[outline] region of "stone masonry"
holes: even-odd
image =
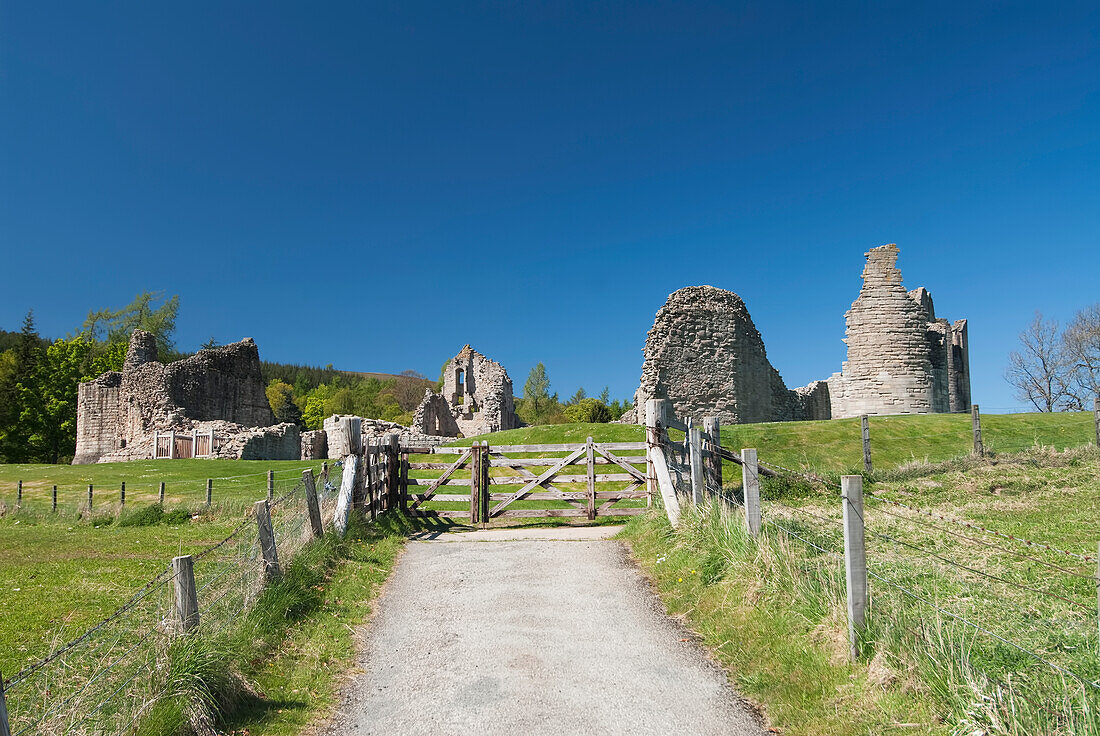
[[[829,418],[828,386],[821,381],[793,391],[787,388],[778,372],[769,362],[761,335],[755,326],[743,301],[737,294],[710,286],[690,286],[674,292],[658,312],[646,340],[640,385],[635,395],[634,422],[645,423],[644,408],[649,398],[670,398],[677,416],[717,416],[723,424]]]
[[[504,367],[466,345],[445,367],[442,393],[438,395],[428,391],[415,413],[412,430],[425,435],[470,436],[515,428],[520,424],[515,412],[512,382]]]
[[[79,386],[77,413],[77,443],[74,464],[152,458],[154,432],[183,432],[215,430],[214,456],[256,459],[297,459],[301,453],[299,430],[292,425],[276,425],[264,391],[257,346],[250,338],[230,345],[203,350],[185,359],[167,364],[158,363],[155,336],[137,329],[132,336],[122,372],[109,372]]]
[[[936,318],[931,295],[923,287],[908,292],[902,284],[901,272],[896,266],[899,249],[894,243],[874,248],[867,252],[861,292],[846,315],[847,358],[840,371],[828,379],[832,416],[838,418],[872,414],[952,412],[966,411],[971,405],[967,323],[965,319],[952,322]]]

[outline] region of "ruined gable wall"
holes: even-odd
[[[735,293],[710,286],[691,286],[674,292],[658,312],[646,340],[640,385],[635,395],[636,421],[645,423],[645,402],[651,398],[669,398],[677,416],[716,416],[725,424],[800,419],[805,417],[806,402],[786,387],[780,375],[768,361],[763,341],[742,299]]]
[[[251,337],[230,345],[202,350],[192,356],[167,365],[165,378],[169,399],[188,417],[199,421],[220,419],[248,426],[268,426],[276,423],[265,394],[257,346]]]
[[[443,395],[436,394],[429,389],[426,389],[424,398],[417,408],[410,428],[414,431],[426,435],[457,437],[460,431],[450,406]]]
[[[121,442],[119,414],[119,397],[122,374],[118,372],[108,372],[92,381],[80,384],[78,388],[76,449],[73,464],[82,464],[93,463],[101,456],[119,449]]]
[[[445,368],[442,396],[449,402],[458,428],[466,436],[516,428],[518,424],[515,413],[512,381],[503,367],[466,345]],[[460,371],[463,379],[461,393],[458,378]]]
[[[922,287],[909,292],[903,287],[901,274],[896,265],[899,250],[895,244],[888,244],[867,251],[860,294],[846,315],[846,339],[848,354],[841,371],[829,379],[832,416],[839,418],[870,414],[922,413],[955,411],[961,392],[955,387],[965,383],[969,401],[968,359],[956,343],[965,340],[948,321],[936,318],[931,295]]]

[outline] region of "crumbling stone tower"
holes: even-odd
[[[780,374],[769,362],[761,335],[755,326],[743,300],[733,292],[706,285],[683,288],[673,293],[658,312],[646,339],[640,386],[636,392],[634,420],[643,424],[646,401],[651,398],[670,398],[678,416],[716,416],[724,423],[740,423],[829,418],[828,387],[821,381],[793,391],[787,388]]]
[[[899,249],[894,243],[871,249],[867,254],[860,294],[846,315],[846,339],[848,354],[841,371],[828,379],[832,416],[838,418],[870,414],[922,413],[966,411],[970,403],[970,382],[967,323],[965,319],[951,323],[935,316],[931,295],[922,287],[910,292],[904,288],[900,271],[896,266]]]

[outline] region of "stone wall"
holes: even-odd
[[[421,403],[417,408],[410,428],[414,431],[425,435],[457,437],[460,431],[451,406],[443,395],[434,393],[428,388]]]
[[[190,357],[166,365],[158,362],[155,336],[137,329],[132,336],[122,372],[109,372],[78,388],[77,427],[77,449],[73,464],[151,458],[153,433],[169,431],[189,432],[211,422],[221,434],[214,442],[227,453],[239,451],[257,459],[298,459],[301,450],[298,432],[276,424],[265,395],[256,343],[250,339],[222,347],[202,350]]]
[[[899,249],[892,243],[867,251],[861,292],[846,315],[847,358],[840,371],[828,379],[832,416],[839,418],[871,414],[920,413],[966,411],[970,402],[967,323],[964,319],[952,323],[936,317],[931,294],[922,287],[909,292],[903,287],[901,272],[896,266]]]
[[[768,360],[763,341],[742,299],[735,293],[710,286],[692,286],[675,291],[658,312],[646,340],[640,385],[635,395],[634,421],[645,423],[645,402],[651,398],[670,398],[677,416],[717,416],[722,424],[828,418],[827,387],[818,382],[796,392],[788,389],[779,374]]]
[[[474,350],[467,343],[444,369],[444,382],[442,395],[449,403],[459,431],[466,437],[514,428],[520,425],[515,414],[512,382],[505,369],[499,364]]]
[[[305,460],[324,459],[328,457],[327,434],[324,430],[314,430],[301,432],[301,459]]]

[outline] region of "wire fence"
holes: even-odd
[[[170,648],[183,629],[177,604],[176,573],[169,563],[113,613],[71,641],[59,643],[45,656],[4,681],[11,736],[128,734],[155,703],[169,680]],[[264,588],[266,565],[259,546],[256,518],[245,518],[223,539],[192,555],[199,630],[214,633],[224,630],[249,609]],[[275,491],[268,505],[280,565],[288,564],[312,536],[303,477],[297,469],[298,478],[276,477],[273,488],[263,481],[254,485],[254,497],[265,498],[268,489]],[[317,479],[318,499],[331,519],[335,488],[324,475]]]
[[[1065,709],[1053,714],[1053,697],[1077,698],[1073,707],[1095,713],[1100,701],[1100,614],[1098,603],[1100,580],[1094,556],[955,518],[868,492],[859,520],[866,537],[866,575],[871,584],[869,623],[862,636],[897,636],[884,631],[893,626],[926,627],[929,616],[970,643],[965,652],[967,665],[994,687],[1016,694],[1039,711],[1051,712],[1061,724],[1066,722]],[[763,526],[806,552],[793,563],[833,590],[840,601],[846,596],[846,543],[840,485],[811,470],[796,470],[762,460],[758,463],[782,476],[795,475],[834,495],[835,503],[821,503],[822,494],[808,499],[787,499],[768,492],[767,482],[761,499],[757,485],[745,481],[740,489],[721,485],[712,477],[705,478],[704,495],[734,509],[747,509],[746,494],[757,494]],[[663,437],[661,444],[677,496],[690,500],[693,488],[683,443]],[[741,465],[742,475],[751,474],[751,466]]]

